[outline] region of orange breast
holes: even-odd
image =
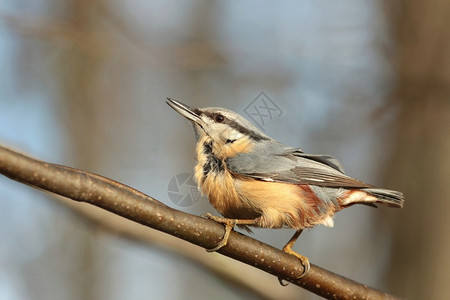
[[[300,191],[297,186],[290,184],[274,182],[268,182],[250,179],[241,179],[236,182],[238,194],[254,207],[262,212],[262,215],[264,219],[261,225],[263,227],[273,227],[278,228],[286,225],[289,227],[295,227],[301,220],[301,216],[300,211],[304,211],[306,207]]]
[[[220,173],[210,174],[206,177],[203,176],[203,168],[197,165],[195,175],[197,181],[203,194],[207,195],[212,206],[220,213],[227,218],[242,219],[256,219],[261,214],[241,198],[236,189],[236,181],[230,173],[226,171]]]
[[[274,228],[287,227],[300,229],[310,227],[319,224],[323,224],[329,226],[333,226],[332,217],[335,211],[335,206],[330,206],[321,211],[320,206],[324,204],[311,190],[307,185],[299,185],[277,182],[269,182],[243,178],[236,181],[236,188],[238,195],[248,203],[256,210],[261,212],[261,220],[259,226]]]

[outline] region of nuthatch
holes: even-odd
[[[196,151],[197,163],[195,167],[195,178],[202,193],[207,195],[211,204],[224,218],[206,214],[209,218],[225,225],[225,234],[220,243],[210,251],[215,251],[226,245],[231,230],[236,225],[246,228],[250,226],[269,228],[296,228],[296,233],[283,248],[284,251],[297,257],[304,267],[303,275],[307,273],[310,267],[308,259],[292,250],[293,245],[303,230],[321,224],[329,227],[333,226],[333,216],[337,211],[355,204],[364,204],[376,207],[378,203],[387,204],[393,207],[402,207],[404,200],[403,193],[373,186],[345,175],[342,166],[334,157],[326,155],[307,154],[300,149],[285,145],[264,134],[255,126],[238,114],[230,110],[218,107],[192,108],[180,102],[168,98],[167,104],[184,117],[192,122],[197,140]]]

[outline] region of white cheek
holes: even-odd
[[[241,133],[237,131],[233,130],[228,138],[228,139],[233,140],[237,140],[241,139],[244,135]]]

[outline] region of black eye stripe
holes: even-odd
[[[221,114],[216,112],[212,112],[204,111],[203,113],[207,116],[212,120],[217,122],[216,117],[219,115],[223,117],[224,118],[222,122],[220,122],[220,123],[226,124],[232,128],[256,141],[266,140],[269,139],[265,137],[254,131],[248,129],[237,122],[233,120],[229,119],[225,116]]]
[[[228,123],[229,119],[222,114],[214,112],[206,112],[205,110],[204,114],[214,121],[220,123]]]
[[[199,109],[198,108],[194,108],[196,109],[193,109],[194,113],[195,113],[199,116],[201,116],[203,112]]]

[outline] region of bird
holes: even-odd
[[[303,230],[320,224],[330,227],[334,226],[333,217],[336,212],[356,204],[362,204],[375,207],[380,203],[399,208],[403,207],[404,197],[401,192],[376,187],[346,175],[340,162],[330,155],[312,154],[305,153],[302,149],[288,146],[270,137],[249,121],[234,111],[219,107],[194,108],[168,97],[166,103],[193,124],[196,141],[196,164],[194,170],[194,177],[202,194],[207,194],[210,204],[224,217],[219,217],[208,213],[204,216],[225,226],[225,234],[217,246],[207,251],[216,251],[226,246],[231,231],[236,225],[250,231],[249,227],[274,228],[291,228],[297,231],[281,250],[292,255],[299,259],[304,268],[300,278],[307,274],[310,269],[310,263],[308,258],[296,252],[292,248]]]

